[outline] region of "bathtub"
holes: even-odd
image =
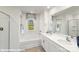
[[[22,49],[28,49],[34,47],[40,46],[41,44],[40,43],[40,39],[38,34],[32,33],[34,34],[30,34],[30,37],[28,33],[28,35],[24,35],[26,34],[20,36],[20,49],[24,50]]]

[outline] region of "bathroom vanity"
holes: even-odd
[[[67,50],[59,45],[55,42],[50,39],[49,37],[44,36],[42,37],[43,39],[42,38],[41,43],[43,47],[45,50],[45,51],[50,52],[63,52],[67,51]]]
[[[45,33],[41,33],[41,45],[45,50],[47,52],[79,52],[79,49],[76,44],[76,41],[73,41],[73,38],[71,42],[66,41],[65,39],[66,37],[62,35],[57,34],[59,35],[56,34],[52,34],[52,35]],[[60,36],[61,36],[61,37],[60,38]]]
[[[78,7],[73,7],[69,8],[60,12],[53,14],[49,15],[51,16],[51,20],[50,18],[48,24],[48,28],[47,32],[41,32],[41,46],[46,50],[44,51],[51,52],[79,52],[79,49],[77,45],[77,43],[76,39],[77,41],[76,37],[79,36],[79,11]],[[54,34],[51,34],[52,33]]]

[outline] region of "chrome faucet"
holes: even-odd
[[[45,32],[51,34],[53,33],[50,31]]]
[[[68,36],[67,35],[66,40],[69,42],[71,42]]]

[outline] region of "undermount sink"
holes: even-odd
[[[64,45],[72,45],[72,42],[71,42],[64,40],[59,39],[58,42]]]

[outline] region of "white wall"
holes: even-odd
[[[49,27],[49,20],[51,19],[49,13],[49,11],[47,10],[43,11],[45,12],[40,13],[40,28],[39,28],[41,32],[47,32]]]
[[[20,25],[19,27],[20,21],[20,15],[21,13],[19,9],[15,7],[7,7],[3,6],[5,7],[0,7],[0,11],[1,11],[8,14],[9,16],[10,14],[10,48],[13,49],[18,49],[19,47],[19,36],[20,32],[19,34],[20,30]]]
[[[39,20],[40,24],[39,28],[41,32],[44,32],[44,13],[41,13],[40,16],[40,22]]]

